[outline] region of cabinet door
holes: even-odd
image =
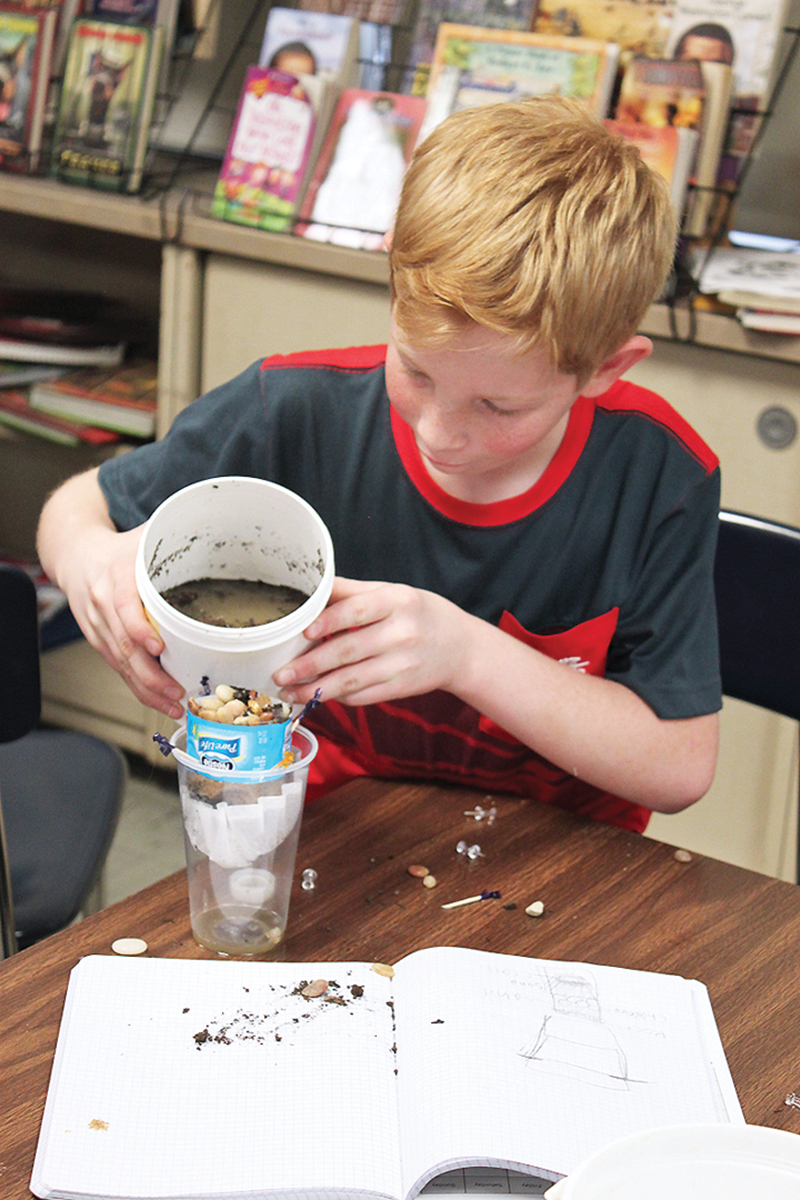
[[[389,293],[387,285],[347,279],[310,271],[253,262],[215,254],[207,256],[204,279],[204,306],[201,378],[202,392],[221,384],[258,359],[271,354],[381,343],[387,340],[389,323]]]
[[[721,459],[723,506],[800,526],[800,366],[656,340],[652,357],[629,372],[628,378],[660,393],[691,423]],[[726,698],[721,718],[721,741],[719,763],[714,783],[706,798],[679,815],[654,815],[648,831],[654,837],[755,870],[794,881],[798,795],[796,722]]]

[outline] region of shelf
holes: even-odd
[[[389,285],[388,255],[382,252],[371,252],[328,245],[287,234],[273,233],[249,228],[203,215],[188,214],[183,217],[181,243],[195,249],[279,265],[368,282]]]
[[[649,309],[639,331],[649,336],[680,342],[695,346],[739,353],[791,363],[800,363],[800,337],[762,333],[746,329],[733,317],[699,311],[694,314],[695,328],[690,339],[690,314],[684,309],[678,308],[675,312],[675,331],[671,326],[669,309],[665,304],[655,304]]]
[[[216,254],[389,287],[389,263],[385,254],[328,245],[285,234],[252,229],[209,216],[208,180],[200,189],[173,188],[155,197],[116,195],[39,178],[18,176],[0,173],[0,210],[85,226],[177,245],[196,252]],[[800,364],[800,338],[746,330],[734,318],[700,311],[695,314],[692,337],[689,312],[678,308],[673,329],[668,308],[660,303],[650,307],[639,332],[652,336],[704,347]]]

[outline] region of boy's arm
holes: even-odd
[[[554,764],[596,786],[659,812],[678,811],[700,798],[712,783],[717,753],[717,715],[678,720],[661,720],[643,700],[621,683],[580,673],[554,660],[433,593],[394,584],[366,583],[337,579],[329,608],[305,632],[310,639],[326,639],[275,675],[284,695],[305,703],[319,686],[323,697],[360,705],[443,689],[459,697]]]
[[[69,479],[50,496],[41,513],[37,542],[39,559],[46,573],[67,595],[72,612],[88,641],[122,677],[140,701],[178,720],[183,711],[178,702],[184,691],[179,684],[163,671],[157,659],[164,645],[147,619],[136,588],[134,566],[142,527],[119,534],[110,518],[106,502],[97,479],[97,468]]]

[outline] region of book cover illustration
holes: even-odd
[[[788,0],[675,0],[666,53],[675,58],[722,62],[731,65],[733,74],[733,115],[725,147],[724,173],[729,182],[735,181],[743,158],[749,153],[761,123],[759,114],[767,110],[776,72],[782,30],[787,20]]]
[[[621,60],[624,64],[635,54],[657,57],[663,56],[669,34],[673,0],[608,0],[604,4],[593,0],[539,0],[533,27],[535,32],[565,36],[579,36],[617,43],[621,49]]]
[[[518,101],[540,94],[554,94],[583,100],[598,116],[605,116],[611,88],[616,74],[619,50],[614,44],[579,38],[560,38],[537,34],[444,24],[439,29],[427,99],[427,110],[420,136],[421,141],[445,117],[464,108],[501,101]]]
[[[385,234],[392,227],[405,171],[418,138],[425,111],[425,99],[398,94],[346,89],[341,96],[302,204],[300,218],[309,224],[298,224],[297,232],[310,239],[377,251],[382,248]]]
[[[703,119],[705,91],[700,63],[696,60],[680,61],[669,59],[654,59],[638,56],[629,63],[623,74],[615,116],[617,120],[628,123],[641,123],[657,129],[671,126],[699,129]]]
[[[652,169],[662,176],[670,186],[670,194],[676,210],[681,214],[685,205],[690,176],[695,163],[699,138],[697,131],[688,127],[669,125],[657,127],[646,124],[613,119],[605,122],[612,131],[620,134],[637,146],[644,162]]]
[[[316,121],[314,105],[307,89],[295,76],[274,69],[251,66],[247,71],[240,101],[214,195],[211,212],[214,216],[265,229],[280,231],[287,229],[298,201],[308,162]]]
[[[82,19],[75,23],[70,40],[54,137],[51,175],[65,180],[90,184],[109,190],[131,190],[128,176],[132,172],[141,140],[140,127],[143,121],[149,122],[146,99],[152,30],[123,24]]]
[[[277,7],[270,10],[259,56],[259,65],[285,71],[295,75],[326,73],[338,76],[342,86],[352,86],[357,82],[359,41],[357,22],[351,17],[325,12],[313,12]]]
[[[486,4],[481,0],[430,0],[419,4],[411,38],[411,49],[408,58],[409,66],[403,75],[400,91],[424,97],[427,92],[439,26],[444,23],[523,31],[530,31],[536,10],[536,0],[511,0],[507,3]]]
[[[25,11],[19,8],[2,7],[0,11],[0,165],[7,168],[35,169],[38,161],[57,12],[50,10]]]

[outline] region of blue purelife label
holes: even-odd
[[[232,772],[237,771],[269,770],[279,765],[291,746],[291,720],[253,726],[224,725],[189,715],[187,722],[186,753],[204,766]]]

